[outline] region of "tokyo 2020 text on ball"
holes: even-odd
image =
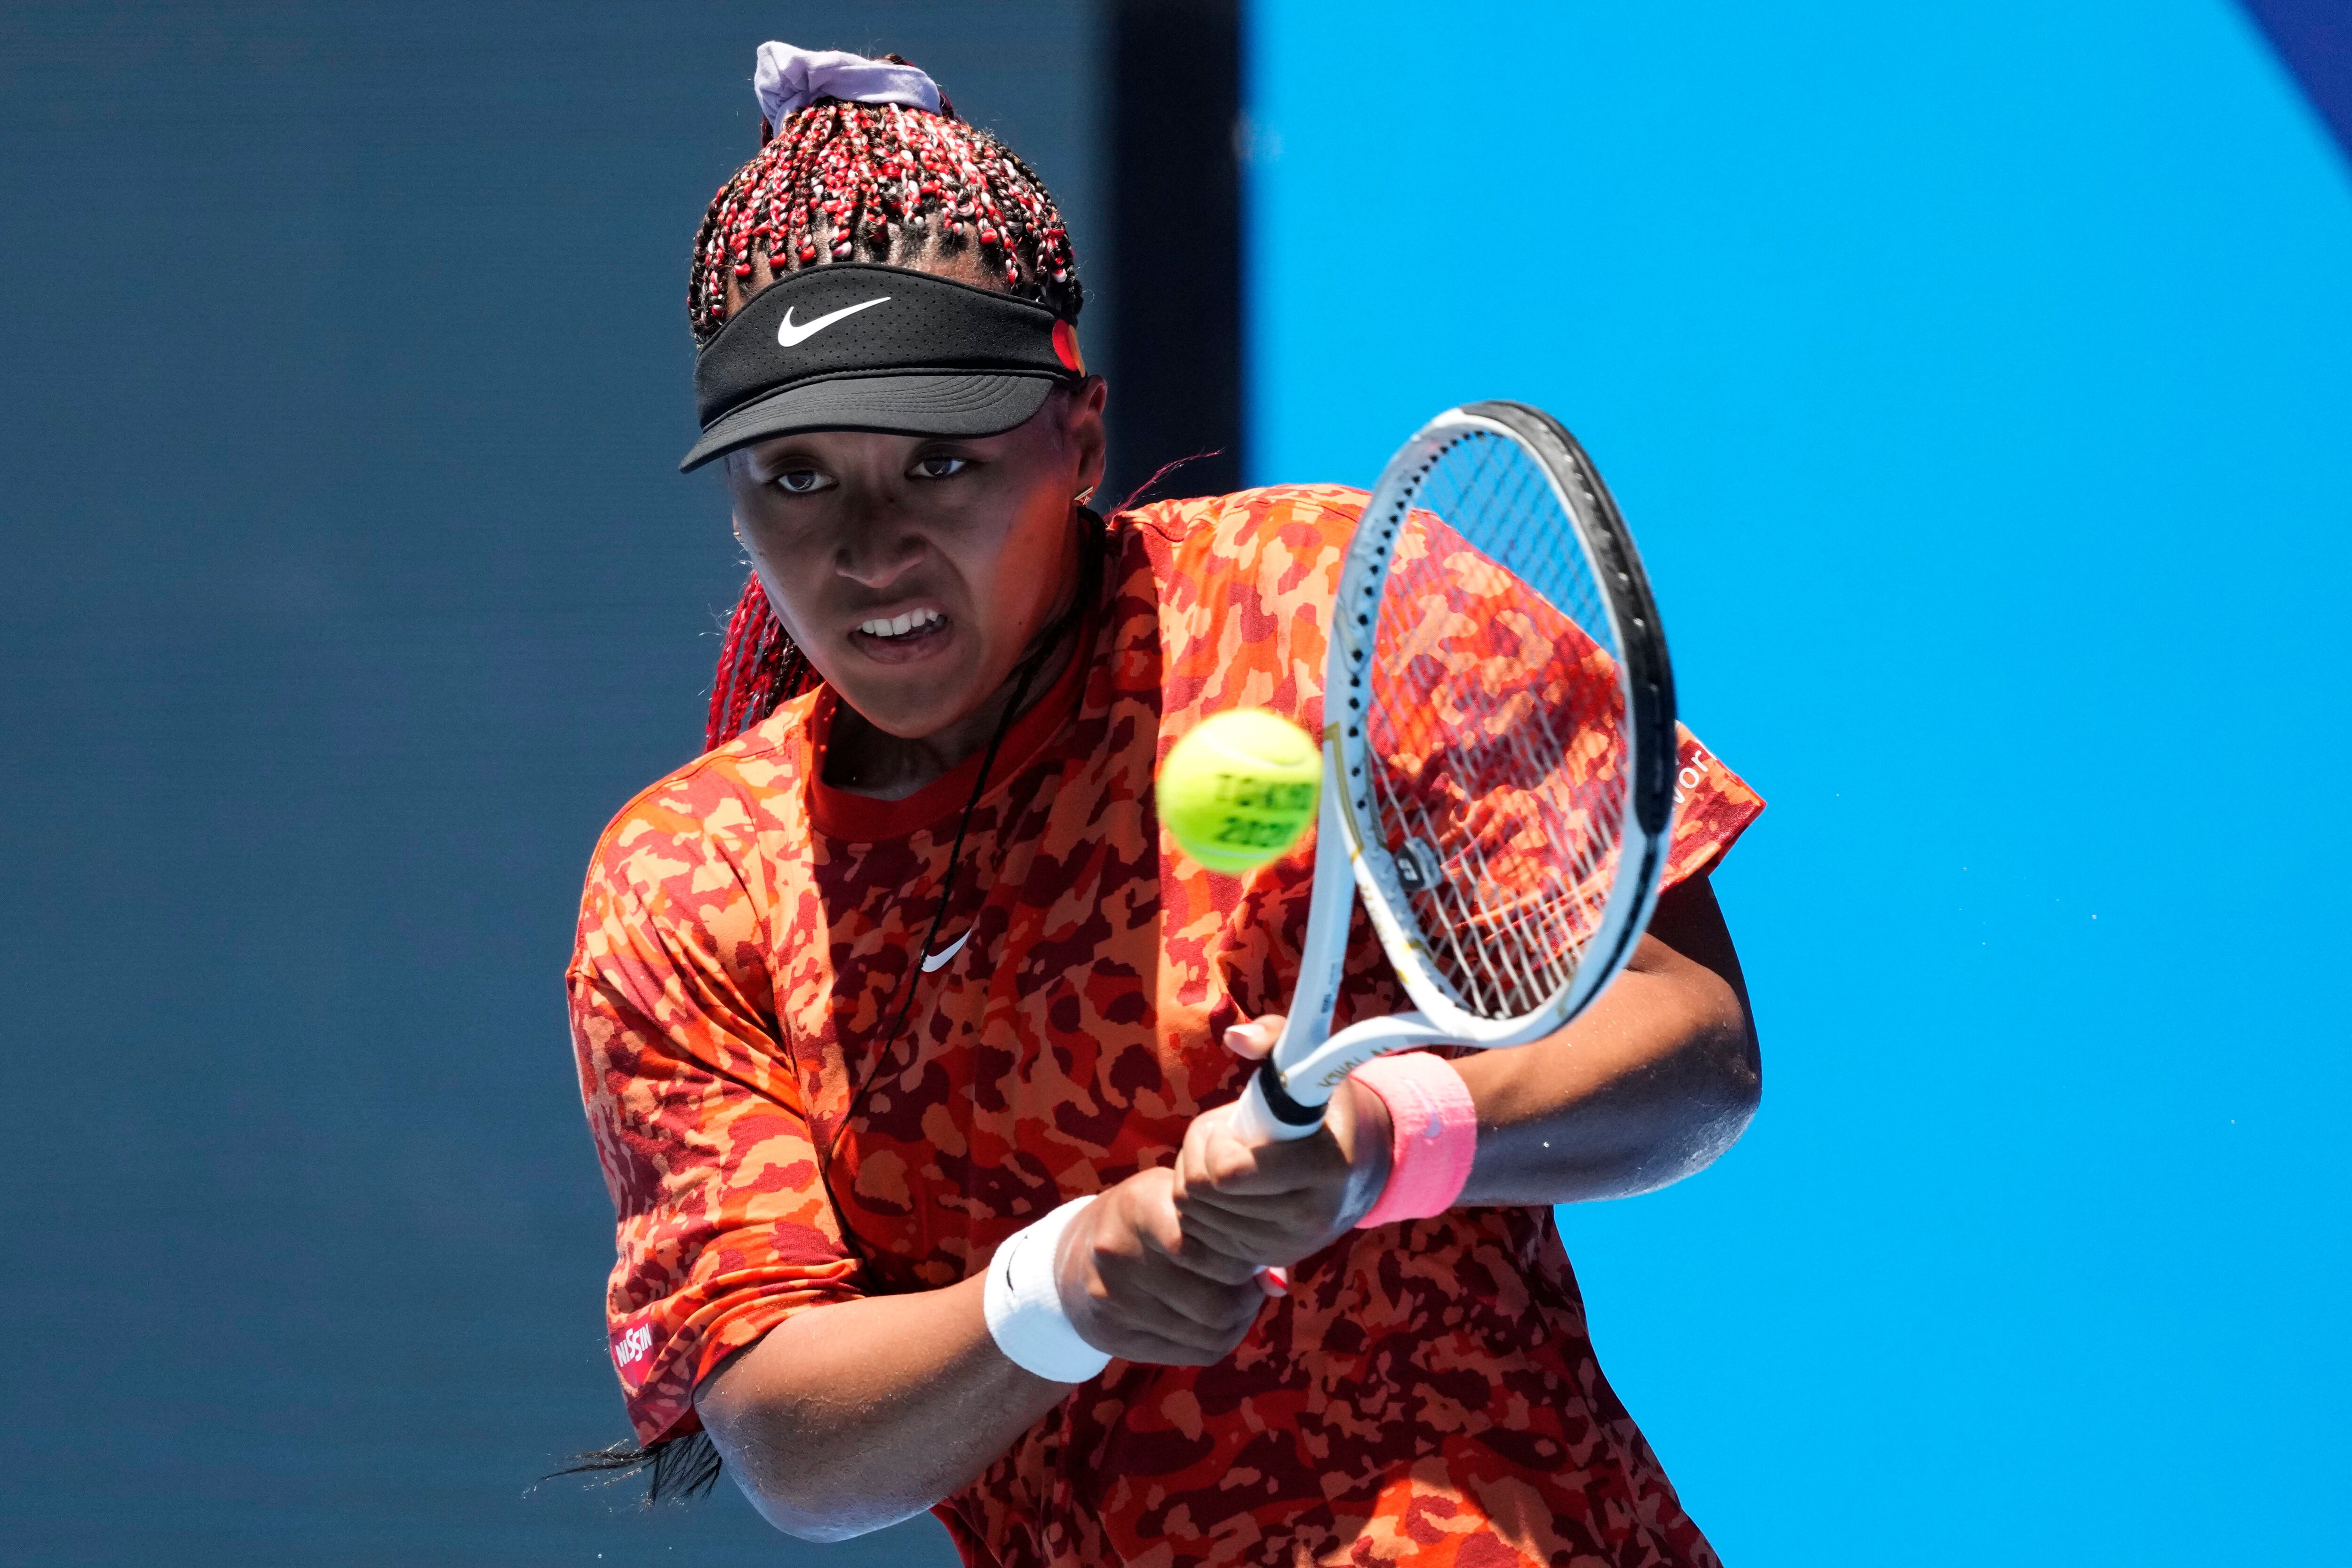
[[[1186,853],[1211,871],[1237,875],[1280,857],[1294,846],[1316,814],[1322,774],[1321,756],[1314,737],[1282,716],[1255,707],[1215,713],[1178,738],[1158,772],[1158,814]]]

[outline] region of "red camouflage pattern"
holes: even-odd
[[[1004,1237],[1064,1201],[1172,1161],[1193,1115],[1236,1094],[1244,1071],[1217,1041],[1225,1025],[1286,1006],[1307,908],[1313,842],[1239,880],[1202,872],[1156,826],[1150,782],[1165,746],[1210,712],[1262,706],[1319,729],[1324,622],[1361,492],[1306,486],[1156,505],[1113,521],[1103,600],[1066,674],[1013,728],[971,824],[940,946],[970,938],[937,974],[910,974],[978,759],[899,803],[848,796],[817,782],[833,699],[821,688],[638,796],[607,829],[589,873],[569,986],[584,1102],[620,1223],[607,1307],[617,1369],[641,1441],[692,1432],[698,1380],[796,1311],[863,1295],[942,1287],[979,1271]],[[1717,1561],[1594,1360],[1575,1282],[1549,1208],[1480,1208],[1355,1234],[1304,1262],[1232,1358],[1202,1370],[1112,1362],[936,1511],[973,1564],[1337,1563],[1714,1565]],[[1760,799],[1685,734],[1669,881],[1706,873],[1763,808]],[[1406,1000],[1360,910],[1338,1020],[1397,1011]],[[908,984],[915,989],[898,1040],[876,1059]]]

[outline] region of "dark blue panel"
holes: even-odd
[[[2352,152],[2352,0],[2245,0],[2245,5],[2280,52],[2346,152]]]
[[[1241,193],[1234,135],[1241,88],[1240,0],[1129,0],[1108,9],[1110,149],[1109,214],[1114,225],[1111,338],[1123,363],[1152,367],[1150,375],[1118,380],[1109,409],[1110,458],[1101,495],[1116,501],[1171,462],[1192,458],[1149,492],[1154,496],[1218,494],[1243,484],[1242,261],[1239,248]]]
[[[721,488],[674,470],[692,427],[683,294],[689,244],[708,195],[757,144],[751,52],[762,38],[904,50],[1081,202],[1088,35],[1079,2],[483,5],[467,0],[11,0],[0,29],[0,988],[5,1000],[7,1429],[0,1434],[0,1563],[180,1565],[919,1564],[954,1558],[931,1520],[833,1548],[793,1542],[762,1524],[728,1483],[699,1510],[640,1517],[632,1488],[528,1487],[565,1455],[626,1431],[600,1321],[613,1219],[579,1108],[560,984],[583,866],[600,826],[632,793],[698,750],[716,623],[741,580]]]

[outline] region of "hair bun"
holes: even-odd
[[[772,40],[758,47],[753,82],[762,118],[762,143],[772,137],[790,115],[823,98],[873,104],[896,104],[940,113],[944,100],[937,83],[921,69],[895,57],[878,60],[845,52],[808,50]]]

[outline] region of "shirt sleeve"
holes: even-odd
[[[1669,887],[1690,878],[1710,873],[1749,825],[1761,814],[1767,803],[1745,780],[1724,765],[1686,727],[1678,724],[1678,768],[1675,791],[1675,819],[1661,884]]]
[[[799,1083],[777,1039],[761,911],[736,868],[701,827],[709,816],[692,800],[651,798],[634,806],[606,832],[586,882],[575,955],[567,976],[572,1024],[585,1108],[617,1217],[617,1260],[610,1278],[607,1310],[612,1355],[641,1443],[697,1430],[692,1390],[715,1365],[799,1310],[858,1296],[857,1270],[825,1191]]]
[[[1502,890],[1523,889],[1534,900],[1597,914],[1606,898],[1611,862],[1590,847],[1616,830],[1626,768],[1622,666],[1580,624],[1475,549],[1436,516],[1416,512],[1394,548],[1387,594],[1406,596],[1401,613],[1383,606],[1377,654],[1392,689],[1369,704],[1363,723],[1382,768],[1392,830],[1436,863],[1470,867],[1490,887],[1470,921],[1513,927],[1524,913]],[[1662,880],[1666,886],[1709,872],[1763,808],[1762,800],[1677,723],[1674,819]],[[1552,889],[1568,867],[1587,868],[1591,882],[1564,901]]]
[[[1383,622],[1380,656],[1389,672],[1411,669],[1412,700],[1373,739],[1390,764],[1391,792],[1419,809],[1391,819],[1392,851],[1416,845],[1416,862],[1475,861],[1484,885],[1477,919],[1508,924],[1518,912],[1507,892],[1540,847],[1556,852],[1556,834],[1601,819],[1600,800],[1623,760],[1612,721],[1622,704],[1615,664],[1581,629],[1430,515],[1419,513],[1398,544],[1388,591],[1414,601]],[[1197,715],[1239,706],[1266,706],[1316,728],[1325,720],[1320,679],[1336,578],[1366,497],[1332,486],[1286,486],[1210,501],[1168,503],[1138,516],[1139,524],[1169,541],[1160,570],[1164,649],[1162,748]],[[1311,859],[1298,852],[1237,881],[1162,878],[1179,958],[1196,930],[1213,933],[1225,992],[1242,1014],[1280,1008],[1290,992],[1310,902]],[[1759,796],[1678,725],[1675,816],[1661,882],[1668,886],[1710,872],[1764,807]],[[1408,1004],[1361,909],[1351,929],[1339,1022],[1391,1012]],[[1538,704],[1565,720],[1560,763],[1539,784],[1527,780],[1527,748],[1515,728]]]

